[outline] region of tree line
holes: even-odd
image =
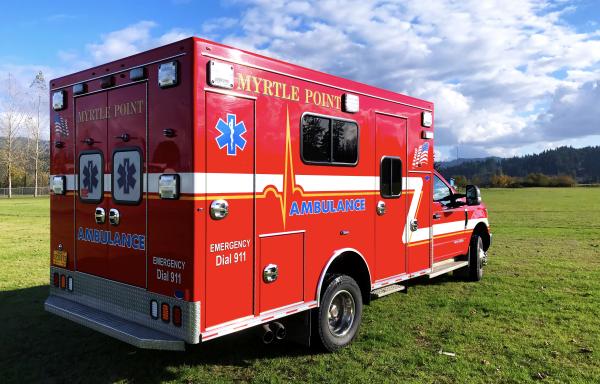
[[[453,177],[458,185],[470,183],[483,186],[500,187],[566,187],[578,184],[600,184],[600,146],[591,146],[583,148],[561,147],[536,154],[509,158],[487,158],[482,160],[464,161],[458,164],[436,164],[437,169],[446,177]]]
[[[35,187],[33,195],[37,195],[39,186],[48,186],[49,180],[49,147],[48,142],[45,138],[49,136],[48,109],[48,93],[46,81],[42,72],[38,72],[33,78],[29,86],[22,86],[10,72],[1,82],[0,103],[0,188],[8,188],[7,195],[11,198],[14,187]]]

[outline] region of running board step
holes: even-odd
[[[397,284],[393,284],[380,288],[376,289],[372,291],[371,292],[371,296],[373,299],[377,299],[391,294],[397,292],[406,290],[406,286],[401,285]]]
[[[123,319],[102,311],[51,294],[47,299],[44,304],[46,311],[83,325],[110,336],[135,346],[139,348],[184,351],[185,349],[185,342],[169,335],[163,333]]]
[[[442,262],[438,264],[434,264],[432,271],[428,276],[432,278],[445,274],[454,270],[462,268],[468,266],[468,261],[453,261],[449,262]]]

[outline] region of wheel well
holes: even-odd
[[[473,231],[473,235],[478,235],[482,238],[484,251],[487,251],[490,246],[490,237],[488,229],[486,225],[485,224],[480,222],[476,226]]]
[[[363,257],[355,252],[348,251],[341,254],[334,259],[329,266],[325,274],[324,280],[319,295],[323,293],[327,287],[328,280],[328,275],[343,274],[352,277],[357,283],[361,291],[363,303],[368,304],[370,301],[371,283],[369,270]]]

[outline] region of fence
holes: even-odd
[[[30,196],[34,196],[34,192],[36,189],[36,187],[12,187],[12,197]],[[49,195],[49,187],[37,187],[37,196],[45,196]],[[9,188],[0,188],[0,198],[7,198],[9,194]]]

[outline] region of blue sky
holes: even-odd
[[[124,1],[80,2],[82,1],[51,1],[3,3],[3,21],[0,31],[0,80],[4,81],[10,73],[25,88],[38,70],[43,70],[48,77],[54,77],[192,35],[204,37],[335,74],[430,100],[435,102],[438,158],[447,159],[454,157],[458,146],[461,157],[493,155],[507,156],[536,152],[561,145],[600,145],[600,2],[591,0],[566,1],[436,0],[357,0],[240,0],[206,1],[181,0],[136,2]]]

